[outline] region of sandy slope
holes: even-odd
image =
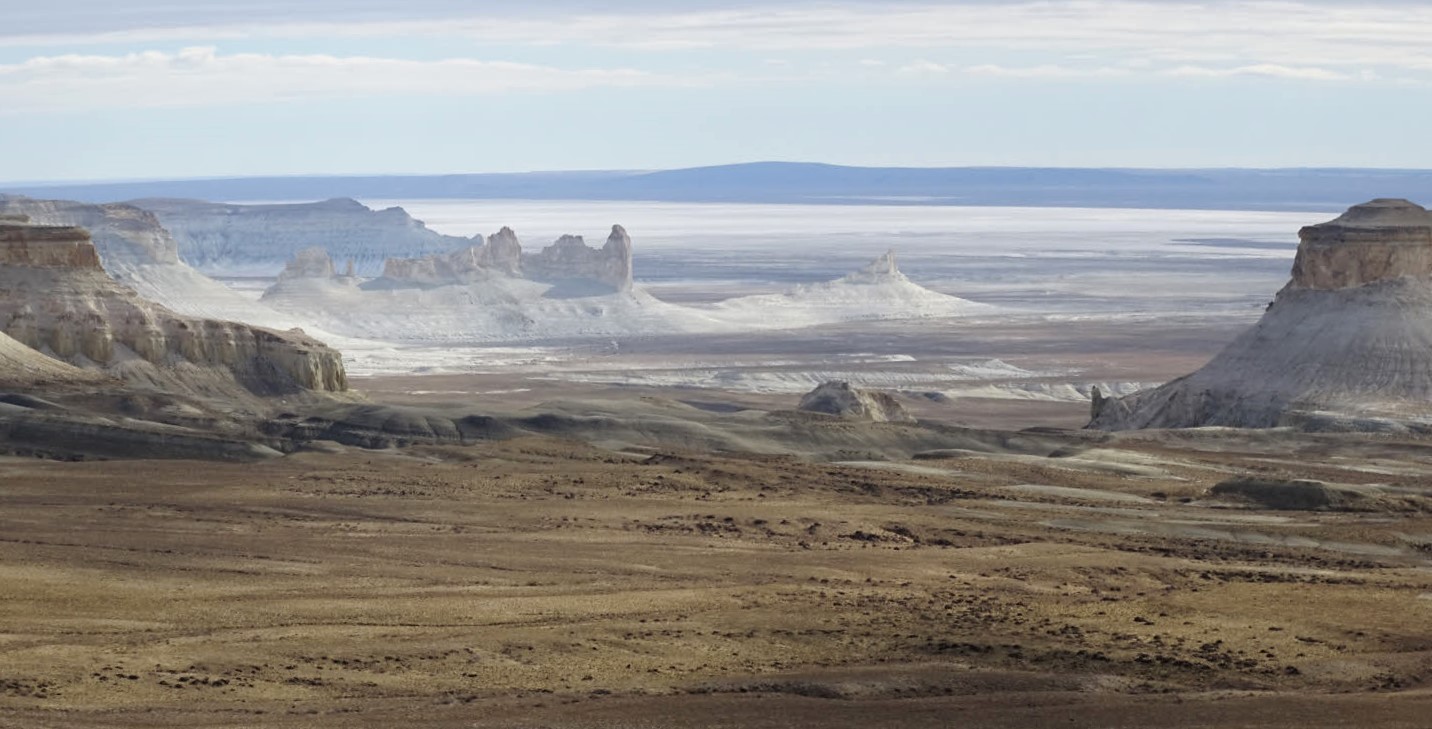
[[[104,378],[96,373],[82,370],[24,345],[0,331],[0,383],[25,385],[71,383],[100,381]]]

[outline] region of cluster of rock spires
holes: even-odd
[[[234,393],[233,384],[254,395],[274,395],[309,391],[338,392],[346,390],[346,377],[339,353],[297,331],[281,332],[238,323],[186,317],[144,299],[109,276],[101,266],[101,258],[85,229],[71,226],[42,226],[13,213],[0,223],[0,327],[8,338],[38,353],[79,368],[101,371],[124,380],[197,395]]]
[[[1332,221],[1303,228],[1291,278],[1255,326],[1238,337],[1203,368],[1160,387],[1119,398],[1094,397],[1090,427],[1106,430],[1219,426],[1260,428],[1290,425],[1306,429],[1428,429],[1432,412],[1432,213],[1408,200],[1379,199],[1353,207]]]
[[[587,293],[612,293],[632,290],[632,241],[622,225],[614,225],[606,242],[601,249],[590,248],[581,236],[566,235],[536,253],[526,253],[512,228],[505,227],[477,244],[456,250],[415,258],[391,258],[386,260],[376,286],[438,286],[481,282],[495,275],[520,278],[558,285],[569,285],[575,282],[596,283],[610,290]],[[325,249],[314,247],[299,252],[288,264],[280,277],[280,281],[304,278],[336,278],[334,262]],[[354,277],[351,262],[345,276]]]

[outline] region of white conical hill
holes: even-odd
[[[722,302],[715,307],[723,315],[749,317],[752,326],[761,327],[760,322],[784,322],[787,326],[799,320],[803,326],[859,320],[945,318],[988,312],[992,307],[930,290],[911,281],[899,270],[894,252],[888,251],[865,266],[836,280],[798,286],[783,293],[743,297]]]

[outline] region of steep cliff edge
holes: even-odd
[[[0,195],[0,214],[24,216],[35,225],[84,227],[90,232],[93,246],[106,270],[118,272],[135,265],[178,264],[180,259],[176,242],[162,226],[154,214],[131,205],[117,204],[98,205],[62,200],[44,200]]]
[[[614,225],[605,244],[599,249],[588,247],[581,236],[564,235],[551,245],[534,254],[523,254],[522,265],[525,275],[535,280],[557,283],[582,280],[593,281],[609,286],[616,291],[629,291],[633,285],[631,240],[623,226]]]
[[[1160,387],[1119,398],[1095,397],[1089,427],[1107,430],[1220,426],[1265,428],[1284,425],[1315,429],[1423,429],[1432,426],[1432,213],[1406,200],[1380,199],[1354,207],[1335,220],[1303,228],[1291,278],[1256,325],[1238,337],[1203,368]]]
[[[308,247],[324,248],[336,261],[352,261],[356,275],[378,276],[386,259],[436,253],[483,242],[437,233],[399,207],[375,210],[346,197],[318,202],[246,205],[175,199],[148,199],[132,201],[133,205],[154,213],[176,240],[179,257],[202,272],[272,275],[278,272],[293,255]]]
[[[0,195],[0,216],[22,218],[38,225],[85,227],[105,270],[116,281],[133,290],[145,299],[190,317],[231,319],[254,325],[283,330],[300,327],[313,331],[311,323],[301,317],[283,314],[244,297],[223,284],[207,277],[179,259],[176,242],[153,213],[125,204],[98,205],[62,200],[44,200]]]
[[[306,391],[339,392],[346,389],[346,377],[339,353],[297,331],[282,332],[231,322],[185,317],[144,299],[107,276],[86,230],[76,227],[56,227],[10,222],[0,224],[0,330],[21,344],[79,367],[102,370],[129,381],[200,395],[232,395],[235,384],[255,395],[280,395]]]

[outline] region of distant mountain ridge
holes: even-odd
[[[759,162],[658,171],[596,171],[430,175],[298,176],[62,184],[0,183],[0,192],[104,202],[151,198],[186,198],[219,201],[312,201],[343,197],[362,199],[501,199],[826,204],[884,204],[1274,210],[1340,210],[1360,200],[1390,196],[1432,198],[1432,170],[1327,168],[1267,169],[1164,169],[985,167],[920,168],[910,167],[854,167],[814,163]]]

